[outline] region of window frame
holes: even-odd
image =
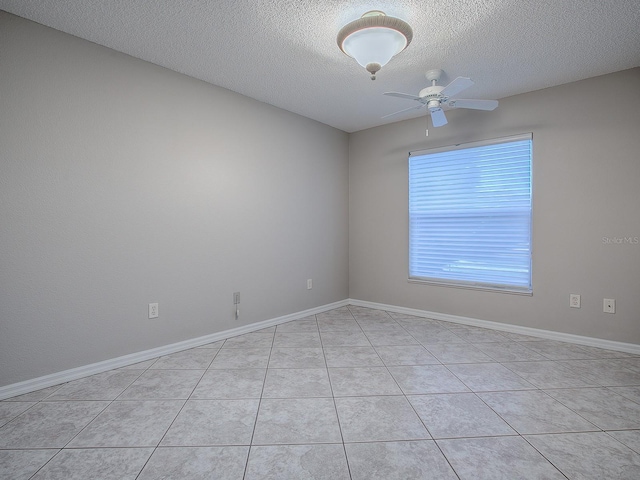
[[[407,257],[408,283],[421,284],[503,293],[529,296],[533,296],[533,210],[534,206],[533,197],[533,165],[534,149],[532,132],[509,136],[451,145],[409,152],[407,164],[408,197],[407,195],[408,244]],[[529,140],[531,151],[529,163],[529,179],[530,183],[529,208],[529,287],[515,285],[493,284],[489,282],[482,282],[470,280],[455,280],[443,278],[411,276],[411,265],[412,240],[411,217],[411,178],[410,163],[412,157],[462,150],[486,146]]]

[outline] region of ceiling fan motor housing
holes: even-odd
[[[446,100],[441,94],[441,92],[445,87],[433,85],[435,86],[430,86],[423,89],[419,92],[420,101],[424,104],[426,104],[428,109],[431,111],[440,108],[441,101]]]
[[[429,110],[430,111],[441,109],[440,100],[436,98],[437,99],[432,99],[427,102],[427,107]]]

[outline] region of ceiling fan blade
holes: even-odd
[[[458,77],[450,83],[441,91],[441,95],[451,97],[474,85],[474,82],[470,78],[464,77]]]
[[[418,101],[421,101],[421,98],[417,96],[409,94],[402,93],[396,92],[385,92],[384,95],[390,96],[407,99]]]
[[[453,99],[448,102],[448,105],[453,108],[462,108],[482,110],[491,111],[495,109],[498,105],[498,100],[487,100],[465,99]]]
[[[431,112],[431,116],[432,122],[434,127],[438,127],[448,124],[446,116],[444,112],[441,108],[437,108],[430,111]]]
[[[413,106],[396,112],[389,114],[383,116],[382,119],[389,117],[405,112],[412,110],[416,110],[421,108],[425,106],[426,105],[420,104],[422,105]]]

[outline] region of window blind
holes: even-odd
[[[532,135],[526,135],[409,154],[409,278],[413,280],[431,281],[454,285],[500,289],[522,292],[531,292],[531,179]]]

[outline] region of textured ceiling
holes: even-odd
[[[401,1],[315,0],[0,0],[0,9],[108,47],[350,132],[425,114],[423,109],[382,120],[383,115],[412,106],[411,102],[381,95],[388,90],[416,93],[428,84],[423,73],[430,68],[444,69],[441,85],[458,76],[471,76],[476,85],[463,93],[464,98],[501,98],[630,68],[640,66],[640,0],[405,0]],[[374,8],[405,20],[414,28],[414,42],[379,72],[377,81],[371,81],[367,72],[338,49],[335,38],[340,27]]]

